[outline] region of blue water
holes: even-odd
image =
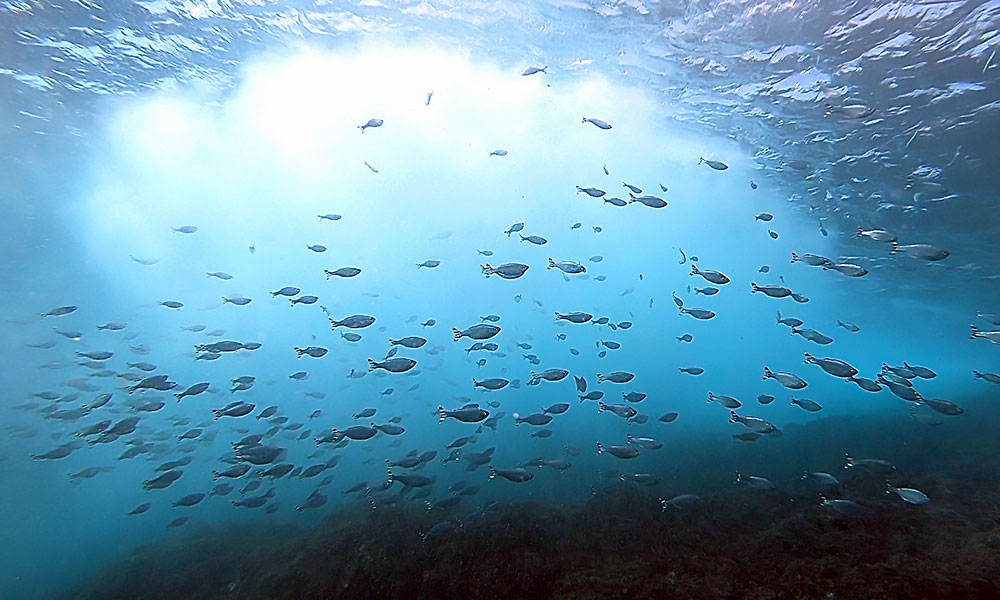
[[[368,511],[369,497],[341,493],[358,482],[385,482],[385,460],[433,450],[438,454],[417,473],[437,478],[429,499],[444,499],[458,480],[484,487],[440,520],[453,522],[488,505],[531,499],[578,506],[619,472],[670,475],[692,444],[743,445],[747,455],[783,442],[777,435],[740,443],[728,409],[706,401],[709,391],[741,400],[740,414],[764,418],[781,430],[834,417],[888,419],[902,427],[921,421],[977,420],[995,387],[970,373],[1000,370],[989,341],[969,338],[969,327],[998,328],[975,314],[1000,312],[996,304],[996,147],[985,133],[997,128],[996,3],[888,4],[693,2],[667,7],[655,3],[393,4],[366,7],[152,3],[110,5],[5,3],[0,37],[3,150],[3,435],[0,439],[0,530],[10,542],[0,564],[0,598],[44,598],[69,592],[140,547],[206,524],[265,522],[314,527],[330,509],[345,505]],[[288,450],[281,462],[304,468],[340,455],[340,464],[311,479],[287,476],[245,496],[276,490],[264,511],[231,505],[259,469],[232,483],[236,491],[189,508],[170,506],[183,496],[212,489],[212,472],[231,465],[233,441],[274,428],[265,442]],[[965,414],[949,417],[883,390],[875,395],[802,362],[805,353],[845,360],[873,380],[885,364],[928,366],[937,377],[914,382],[922,397],[955,402]],[[570,460],[570,470],[530,469],[535,478],[521,485],[443,461],[453,439],[477,435],[463,451],[495,450],[492,466],[509,470],[537,457]],[[649,394],[633,407],[650,420],[635,424],[578,399],[574,376],[618,405],[623,391]],[[406,433],[334,446],[313,441],[331,430],[396,418]],[[367,372],[367,360],[385,358],[391,337],[424,336],[426,346],[397,352],[418,362],[408,373]],[[944,261],[926,261],[855,234],[859,228],[885,228],[904,244],[932,244],[951,253]],[[135,413],[139,429],[111,443],[92,445],[73,434],[105,418],[117,422]],[[151,363],[179,387],[130,394],[122,377],[136,361]],[[669,202],[666,208],[617,207],[576,191],[580,185],[628,200],[625,181]],[[466,352],[472,341],[451,335],[498,314],[498,351]],[[596,444],[625,444],[627,433],[664,442],[629,462],[595,452]],[[436,416],[469,403],[503,414],[495,431]],[[512,420],[564,400],[573,406],[553,420],[549,439],[529,437],[541,429]],[[377,320],[353,343],[332,330],[321,305],[335,318],[367,313]],[[790,261],[793,252],[815,254],[868,269],[860,278]],[[190,456],[179,481],[164,490],[143,490],[158,464]],[[260,342],[261,348],[196,361],[195,345],[220,341]],[[835,339],[818,346],[775,322],[778,311]],[[577,311],[633,324],[630,329],[556,321],[555,314]],[[732,278],[711,298],[693,291],[712,284],[690,275],[692,263]],[[102,393],[113,394],[109,404],[70,421],[48,418],[52,410],[86,406]],[[693,482],[672,476],[651,491],[660,498],[702,493]],[[797,374],[809,383],[800,393],[761,379],[765,368]],[[521,279],[484,278],[481,264],[529,264]],[[751,283],[787,286],[809,302],[751,294]],[[235,399],[256,405],[250,416],[214,420],[212,413]],[[269,294],[286,285],[321,298],[311,306]],[[295,511],[328,475],[326,507]],[[570,377],[530,387],[531,370],[568,369]],[[475,389],[471,381],[492,376],[520,382],[493,393]],[[587,273],[567,276],[546,267],[548,258],[584,264]],[[515,222],[548,242],[539,247],[503,233]],[[704,322],[678,312],[673,294],[687,306],[711,309],[717,316]],[[813,464],[804,456],[798,469],[843,473],[843,461]],[[597,373],[634,372],[628,384],[597,383]],[[205,380],[208,392],[177,402],[173,394]],[[361,267],[357,278],[325,278],[324,269]],[[48,462],[32,458],[71,443],[70,456]],[[813,399],[823,408],[814,414],[790,404],[791,396]],[[328,348],[323,358],[296,358],[294,347]],[[231,393],[232,378],[256,376],[252,390]],[[76,352],[113,352],[90,369]],[[89,480],[68,477],[89,467],[109,467]],[[135,412],[140,401],[164,401],[158,412]],[[287,423],[254,418],[270,405]],[[38,316],[61,305],[79,307],[66,316]],[[885,448],[911,443],[888,430]],[[582,115],[611,123],[609,131],[581,121]],[[702,157],[727,164],[721,172],[698,162]],[[96,329],[109,321],[127,324],[120,332]],[[243,307],[221,301],[237,295],[253,300]],[[846,431],[836,454],[853,452]],[[176,439],[196,426],[204,431],[193,440]],[[377,414],[357,421],[351,416],[370,406]],[[145,452],[123,460],[125,450],[145,444]],[[672,410],[681,416],[669,425],[656,420]],[[127,514],[145,501],[153,506],[143,515]],[[774,473],[779,488],[797,473]],[[385,124],[358,132],[373,117]]]

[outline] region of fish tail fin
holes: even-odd
[[[489,478],[490,480],[495,479],[495,478],[497,474],[495,468],[491,465],[493,464],[488,464],[490,472]]]
[[[582,116],[582,121],[580,122],[585,123],[587,122],[587,118],[584,116],[583,118]]]
[[[601,400],[597,403],[599,404],[599,408],[598,412],[604,412],[608,410],[608,408],[606,404],[604,404]]]
[[[736,471],[736,477],[735,481],[736,483],[740,483],[742,480],[742,475],[740,471]]]
[[[706,162],[704,158],[703,157],[699,157],[699,165],[704,164]]]
[[[850,455],[845,453],[846,462],[845,463],[845,469],[852,467],[855,465],[854,461]]]
[[[442,405],[441,407],[440,404],[438,408],[439,418],[439,423],[443,422],[446,418],[446,412]]]
[[[456,328],[453,328],[454,341],[458,341],[462,336],[461,332]]]
[[[900,247],[897,241],[893,241],[892,240],[891,245],[890,255],[895,254],[900,250]]]
[[[764,368],[764,373],[763,380],[765,380],[773,376],[773,372],[766,366]]]
[[[368,372],[371,372],[378,368],[378,363],[371,359],[368,359],[369,367]]]
[[[979,336],[977,335],[979,331],[975,325],[971,326],[971,334],[970,339],[974,339]]]
[[[760,288],[755,282],[751,282],[751,293],[755,293],[760,291]]]
[[[596,451],[598,455],[602,454],[604,452],[604,448],[602,444],[598,441],[596,444]]]
[[[550,269],[555,267],[556,265],[554,261],[550,256],[548,259],[548,264],[547,269]]]
[[[729,422],[730,423],[734,423],[738,422],[738,416],[736,412],[735,411],[731,411],[731,418]]]

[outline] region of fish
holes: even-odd
[[[362,133],[368,128],[376,128],[380,127],[384,124],[384,120],[379,118],[373,118],[368,120],[365,124],[358,126]]]
[[[839,320],[837,320],[837,325],[851,332],[855,332],[855,333],[860,331],[860,329],[857,325]]]
[[[950,256],[950,252],[932,245],[926,244],[901,245],[894,240],[891,244],[891,249],[890,254],[895,254],[901,252],[905,253],[914,258],[921,259],[930,262],[935,262],[943,260]]]
[[[833,261],[828,258],[821,256],[807,253],[800,255],[794,252],[791,253],[792,258],[791,263],[802,262],[810,266],[814,266],[821,267],[833,264]]]
[[[679,310],[680,314],[687,314],[696,319],[703,320],[708,320],[713,318],[717,315],[715,312],[707,309],[681,307]]]
[[[580,186],[576,186],[578,193],[584,193],[592,197],[599,198],[606,195],[606,191],[596,188],[590,187],[585,188]]]
[[[796,405],[805,410],[809,412],[819,412],[822,408],[819,404],[811,400],[802,398],[791,397],[791,405]]]
[[[751,293],[755,293],[760,292],[767,296],[774,298],[782,298],[791,296],[793,293],[790,289],[782,286],[770,285],[759,286],[755,283],[751,282]]]
[[[663,208],[668,206],[668,202],[656,196],[651,195],[637,196],[630,193],[630,197],[629,204],[638,202],[648,207],[656,209]]]
[[[594,118],[582,117],[582,123],[590,123],[602,130],[609,130],[613,127],[610,124],[600,119]]]
[[[381,362],[377,362],[372,359],[368,358],[369,372],[380,369],[393,373],[401,373],[409,371],[417,365],[417,361],[409,358],[395,357]]]
[[[510,382],[509,380],[502,378],[490,378],[479,381],[473,378],[473,382],[474,388],[480,388],[491,391],[496,391],[505,388]]]
[[[449,411],[440,406],[438,407],[439,419],[439,423],[450,418],[466,423],[477,423],[486,420],[490,415],[489,411],[482,409],[477,406],[468,406]]]
[[[321,358],[326,355],[328,351],[326,348],[315,346],[308,346],[310,347],[303,348],[295,347],[294,350],[296,354],[296,358],[300,358],[303,356],[307,355],[314,358]]]
[[[344,278],[351,278],[358,275],[363,271],[359,268],[350,266],[345,266],[332,271],[324,269],[324,272],[328,281],[333,276]]]
[[[708,403],[717,402],[732,410],[738,409],[742,407],[742,403],[738,400],[732,397],[723,395],[717,395],[710,391],[708,393]]]
[[[930,503],[930,498],[922,492],[913,488],[904,488],[892,486],[891,484],[887,483],[886,493],[889,494],[895,493],[900,498],[906,502],[913,505],[924,505]]]
[[[498,335],[502,329],[498,326],[490,324],[482,323],[470,327],[464,330],[453,328],[454,341],[457,341],[463,337],[467,337],[476,340],[486,340]]]
[[[1000,384],[1000,375],[995,374],[991,373],[982,373],[973,369],[974,378],[981,379],[990,383],[996,384]]]
[[[518,222],[510,226],[504,233],[509,237],[513,233],[519,232],[523,230],[525,225],[523,222]]]
[[[586,272],[586,267],[578,263],[570,261],[556,262],[550,257],[548,260],[548,269],[556,268],[565,273],[570,274],[578,274]]]
[[[514,418],[515,426],[525,423],[534,426],[545,426],[552,422],[553,418],[552,415],[545,413],[537,413],[529,415],[526,417],[521,417],[516,413],[514,413],[513,418]]]
[[[533,67],[528,67],[523,70],[520,74],[522,76],[527,76],[534,75],[540,73],[547,73],[547,66],[539,68],[532,66]]]
[[[720,161],[712,160],[708,160],[702,157],[700,157],[698,165],[704,164],[715,170],[719,171],[723,171],[729,169],[728,165]]]
[[[818,358],[814,357],[808,353],[805,353],[805,359],[803,363],[817,365],[827,373],[836,377],[850,378],[858,374],[858,370],[849,364],[841,360],[832,358]]]
[[[597,455],[607,453],[617,458],[624,459],[631,459],[637,457],[640,453],[638,449],[628,445],[610,445],[605,447],[601,442],[597,442]]]
[[[702,270],[697,267],[697,265],[692,264],[691,269],[690,276],[694,276],[696,275],[700,276],[709,282],[718,285],[724,285],[729,283],[730,281],[729,277],[720,272],[711,270]]]
[[[633,373],[622,371],[617,371],[607,374],[609,375],[597,374],[597,383],[609,382],[619,384],[627,383],[633,380],[635,376]]]
[[[807,387],[807,383],[796,375],[785,372],[773,372],[765,365],[764,370],[763,380],[774,379],[789,389],[798,390]]]
[[[510,280],[517,279],[524,275],[529,268],[528,264],[513,262],[510,262],[499,265],[498,267],[493,267],[488,263],[481,266],[483,274],[488,278],[493,275],[497,275],[503,279]]]
[[[1000,331],[981,331],[974,326],[972,326],[970,339],[984,339],[994,344],[1000,345]]]

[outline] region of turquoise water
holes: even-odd
[[[997,128],[996,3],[743,3],[439,3],[246,5],[157,2],[112,5],[8,3],[4,6],[0,92],[4,105],[4,308],[0,526],[10,541],[0,568],[0,597],[43,598],[72,593],[149,544],[171,544],[207,527],[318,528],[331,509],[366,517],[373,506],[458,502],[429,514],[457,530],[471,516],[533,500],[554,511],[583,506],[627,474],[658,478],[644,493],[657,502],[682,495],[745,494],[734,472],[769,478],[778,504],[794,494],[807,518],[849,517],[798,487],[802,470],[845,476],[844,456],[907,460],[866,490],[835,488],[826,497],[912,512],[953,506],[952,491],[921,506],[882,492],[885,480],[904,489],[932,479],[912,452],[962,454],[962,427],[995,425],[994,384],[972,374],[1000,371],[990,340],[970,338],[970,324],[985,332],[999,327],[976,313],[996,313],[994,146],[986,133]],[[844,360],[873,381],[886,364],[927,366],[933,373],[895,375],[918,391],[909,401],[886,389],[873,394],[803,361],[806,355]],[[232,444],[256,433],[283,455],[231,482],[234,491],[183,508],[177,500],[214,489],[213,473],[242,462]],[[437,452],[413,472],[434,480],[427,487],[377,489],[389,479],[385,464],[413,452]],[[752,441],[709,392],[739,399],[738,415],[762,418],[776,429]],[[343,443],[331,430],[392,420],[406,432]],[[494,314],[496,350],[466,351],[475,341],[452,336]],[[628,420],[581,399],[576,378],[638,414]],[[525,468],[534,477],[517,484],[461,457],[491,448],[495,470]],[[105,419],[110,425],[138,416],[137,429],[114,439],[77,435]],[[438,417],[472,403],[489,412],[496,428]],[[394,349],[417,364],[405,373],[367,370]],[[571,407],[543,427],[514,421],[562,401]],[[209,359],[195,347],[225,340],[261,344]],[[776,322],[779,313],[834,339],[818,345]],[[630,197],[625,182],[667,203],[663,208],[605,202]],[[786,431],[822,430],[822,452],[810,455]],[[375,317],[351,342],[334,320],[358,314]],[[793,253],[818,255],[862,277],[791,261]],[[801,392],[762,378],[766,367],[805,379]],[[483,265],[528,264],[519,278],[485,277]],[[273,464],[291,465],[292,473],[240,494]],[[183,474],[166,489],[144,489],[143,483],[170,469]],[[126,388],[156,374],[177,385],[161,391]],[[789,288],[799,299],[751,293],[751,283]],[[246,416],[212,418],[231,401],[255,405]],[[710,483],[696,473],[713,449],[722,457]],[[597,443],[639,451],[631,460],[596,452]],[[874,449],[859,432],[874,422],[887,424]],[[562,379],[531,385],[532,371],[568,370]],[[726,274],[721,286],[691,274],[693,266]],[[573,275],[547,267],[549,258],[586,267]],[[616,370],[635,375],[627,384],[597,381]],[[487,377],[510,382],[495,392],[473,386]],[[577,310],[593,317],[580,325],[555,318]],[[426,339],[418,349],[389,344],[408,335]],[[208,390],[178,401],[174,395],[202,381]],[[566,469],[530,466],[535,458],[568,462]],[[325,275],[345,265],[361,268],[354,278]],[[258,509],[233,506],[272,490]],[[241,376],[256,378],[250,390],[230,391]],[[325,348],[323,357],[296,356],[296,348]],[[792,397],[818,403],[816,413],[791,404]],[[301,476],[309,466],[335,463],[314,477]],[[711,309],[705,321],[677,309]],[[938,261],[914,243],[947,251]],[[449,443],[475,435],[451,457]],[[399,534],[418,541],[426,525]]]

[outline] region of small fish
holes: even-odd
[[[520,74],[522,76],[527,76],[534,75],[539,73],[543,73],[547,74],[547,66],[540,68],[532,66],[524,69]]]
[[[860,327],[851,323],[838,320],[837,325],[847,330],[852,332],[856,332],[860,331]]]
[[[341,219],[342,215],[334,213],[329,213],[322,215],[317,215],[320,220],[336,221]]]
[[[511,233],[521,232],[524,228],[524,222],[519,222],[512,225],[509,229],[504,232],[509,237]]]
[[[718,171],[722,171],[728,169],[728,165],[722,162],[713,160],[708,160],[700,157],[698,165],[705,164],[713,169]]]
[[[321,358],[326,355],[328,351],[326,348],[315,346],[308,346],[310,347],[303,348],[295,347],[294,350],[296,353],[296,358],[300,358],[305,355],[315,358]]]
[[[978,371],[974,370],[973,372],[974,378],[981,379],[990,383],[996,384],[1000,384],[1000,375],[995,374],[991,373],[982,373]]]
[[[631,459],[636,457],[640,454],[638,449],[628,445],[613,445],[605,447],[599,442],[597,442],[597,454],[599,455],[606,452],[620,459]]]
[[[326,252],[327,248],[322,245],[317,244],[313,245],[308,245],[307,248],[308,249],[312,251],[317,253],[321,253]]]
[[[502,157],[507,155],[509,151],[505,150],[499,149],[493,151],[489,153],[489,156],[493,156]]]
[[[488,263],[481,266],[483,274],[488,278],[494,274],[505,280],[512,280],[520,278],[530,268],[527,264],[512,262],[499,265],[495,268]],[[521,295],[515,296],[515,301],[519,301]]]
[[[379,172],[376,168],[366,161],[363,161],[365,166],[372,172],[376,174],[380,173]]]
[[[600,119],[583,117],[582,119],[582,123],[590,123],[599,128],[603,130],[609,130],[613,127],[610,124]]]
[[[763,380],[774,379],[787,388],[797,390],[807,387],[807,383],[796,375],[785,372],[772,372],[769,368],[765,366]]]
[[[749,182],[749,185],[752,190],[756,190],[758,187],[758,186],[752,178]]]
[[[912,257],[924,260],[930,262],[935,262],[946,259],[950,255],[949,251],[927,244],[900,245],[898,242],[892,242],[891,254],[895,254],[899,252],[904,252]]]
[[[373,118],[369,120],[363,125],[357,127],[363,132],[368,128],[374,128],[381,127],[384,123],[383,119],[377,118]]]
[[[811,400],[802,398],[791,397],[791,405],[796,405],[809,412],[819,412],[822,408],[819,404]]]
[[[191,225],[187,225],[177,228],[171,228],[175,232],[186,234],[191,234],[197,231],[198,227]]]
[[[292,286],[286,286],[278,290],[269,293],[274,297],[280,296],[289,297],[294,296],[300,293],[300,288]]]
[[[436,259],[430,259],[416,265],[419,268],[430,268],[432,269],[438,267],[441,263],[441,261]]]
[[[920,491],[912,488],[902,488],[893,486],[887,482],[886,494],[894,493],[898,495],[901,499],[910,504],[917,505],[923,505],[929,503],[930,499],[927,495]]]
[[[578,193],[584,193],[591,197],[598,198],[605,196],[606,192],[598,188],[589,187],[585,188],[580,186],[576,186]]]
[[[691,268],[690,276],[694,276],[697,275],[709,282],[718,285],[724,285],[730,283],[730,278],[721,272],[710,270],[702,270],[692,263]]]

